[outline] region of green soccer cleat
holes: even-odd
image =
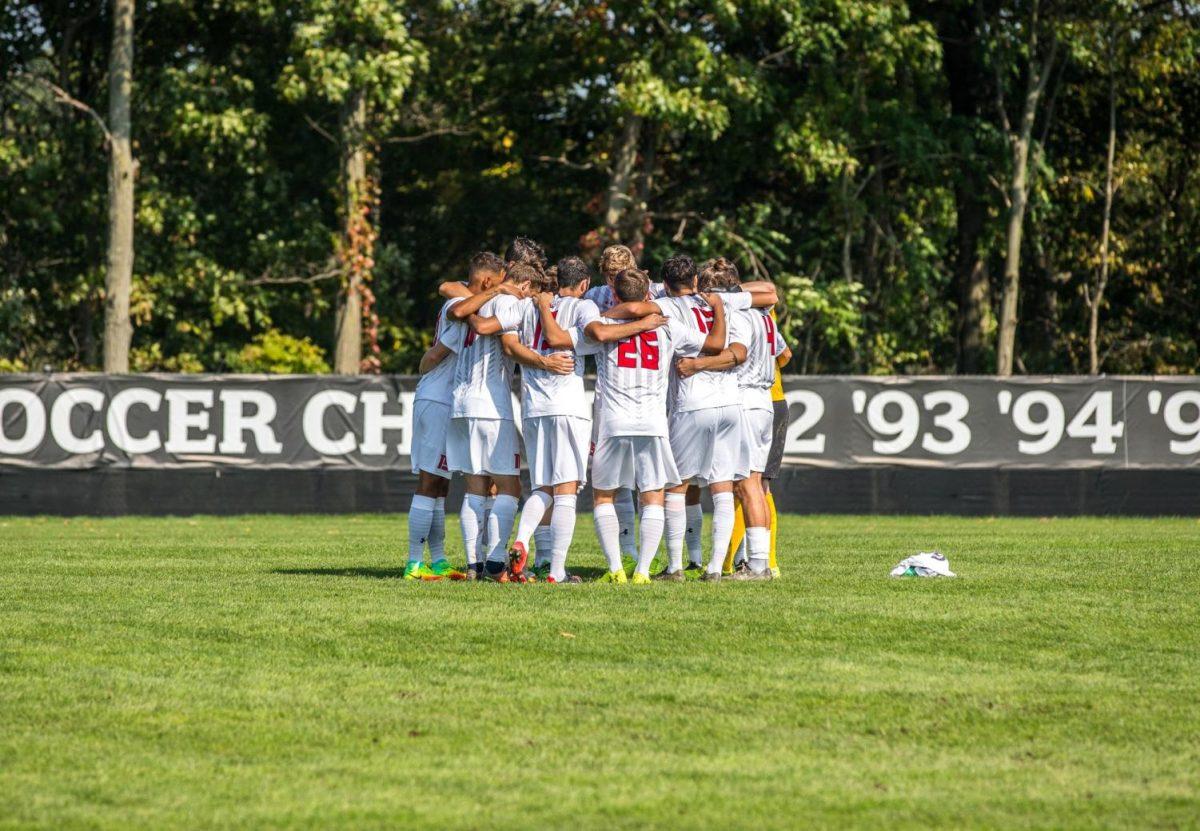
[[[628,578],[623,570],[618,570],[605,573],[594,582],[600,583],[623,584],[628,583]]]
[[[550,563],[545,563],[540,565],[535,564],[531,569],[531,575],[540,581],[545,581],[550,576],[551,568]]]
[[[635,571],[630,580],[631,585],[650,585],[652,581],[650,577],[639,572]]]
[[[437,579],[461,580],[465,580],[467,576],[465,572],[456,569],[445,559],[439,559],[424,569],[423,576],[430,576]]]
[[[423,562],[413,562],[411,561],[406,564],[403,575],[403,579],[409,581],[415,581],[423,579],[426,573],[426,568]]]

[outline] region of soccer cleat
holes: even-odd
[[[509,571],[511,576],[515,582],[525,582],[525,569],[528,559],[528,553],[525,544],[519,541],[514,541],[509,551]]]
[[[689,562],[683,569],[684,578],[690,580],[700,579],[706,571],[702,563]]]
[[[489,582],[506,583],[510,582],[510,577],[509,572],[505,564],[489,561],[484,564],[481,576],[482,579]]]
[[[670,571],[664,570],[652,576],[653,581],[676,582],[682,582],[686,580],[683,570]]]
[[[426,573],[426,569],[424,563],[419,561],[411,561],[406,564],[403,575],[403,579],[409,581],[414,581],[423,579]]]
[[[652,581],[650,577],[639,572],[635,571],[630,580],[631,585],[650,585]]]
[[[467,581],[473,581],[482,579],[483,575],[483,567],[482,563],[467,564],[466,577]]]
[[[443,578],[456,581],[467,579],[467,574],[451,566],[448,561],[443,558],[434,562],[424,570],[424,575],[425,579],[441,579]]]
[[[769,569],[761,572],[757,572],[747,566],[745,569],[740,569],[725,579],[736,581],[771,581],[773,577],[772,573]]]
[[[698,579],[703,582],[720,582],[722,578],[722,574],[719,572],[706,572]]]
[[[601,583],[624,584],[628,582],[628,578],[623,570],[618,570],[605,573],[594,582]]]
[[[567,573],[563,580],[555,580],[552,575],[547,574],[544,581],[549,584],[558,584],[562,585],[569,584],[579,584],[583,582],[579,576]]]
[[[550,576],[551,568],[550,563],[544,563],[540,565],[536,564],[530,569],[532,577],[545,581]]]

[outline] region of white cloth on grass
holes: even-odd
[[[891,576],[895,577],[906,576],[931,577],[953,577],[957,575],[950,569],[948,559],[938,551],[932,552],[922,552],[904,559],[892,569]]]

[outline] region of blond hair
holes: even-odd
[[[617,244],[606,247],[601,254],[600,265],[601,274],[604,280],[611,281],[621,272],[630,269],[636,269],[637,265],[632,251],[626,246]]]

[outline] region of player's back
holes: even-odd
[[[584,295],[584,299],[592,301],[596,306],[600,314],[605,314],[620,302],[611,287],[605,284],[590,288]],[[664,284],[660,282],[651,282],[649,288],[650,299],[655,300],[666,295]]]
[[[666,410],[670,368],[674,352],[671,326],[667,325],[615,342],[595,346],[597,370],[596,390],[599,436],[638,435],[667,436]],[[623,322],[600,318],[604,324]]]
[[[742,392],[744,406],[756,406],[763,409],[771,409],[771,389],[775,382],[776,370],[775,359],[783,350],[784,346],[775,321],[770,314],[758,309],[751,309],[732,313],[741,317],[744,324],[741,328],[746,332],[747,358],[735,370],[739,386]]]
[[[574,371],[564,376],[531,367],[522,367],[522,414],[524,418],[557,415],[591,418],[591,411],[587,401],[584,383],[584,362],[581,358],[575,361]],[[585,326],[599,316],[595,304],[588,300],[572,297],[556,297],[551,306],[552,314],[561,328],[567,331]],[[541,354],[549,354],[558,351],[546,343],[543,331],[540,308],[531,302],[525,309],[520,330],[521,343]]]
[[[463,298],[451,298],[445,302],[439,311],[435,324],[434,343],[455,344],[451,348],[455,354],[444,359],[432,370],[420,378],[415,393],[415,400],[433,400],[449,406],[452,402],[457,359],[457,353],[461,351],[462,343],[468,329],[467,324],[447,318],[447,311]]]
[[[512,365],[503,352],[499,336],[480,336],[468,327],[455,367],[451,417],[468,417],[512,420],[513,416],[511,397]],[[523,310],[519,304],[532,302],[527,300],[519,300],[507,294],[499,294],[480,309],[479,317],[496,317],[501,320],[502,329],[510,331],[519,323]]]
[[[672,412],[684,412],[715,407],[735,405],[739,402],[738,381],[733,371],[701,371],[685,379],[672,370],[671,406]],[[705,337],[711,332],[714,318],[713,311],[701,297],[694,295],[665,296],[655,300],[665,316],[688,329],[694,330]],[[727,331],[725,346],[730,342]]]

